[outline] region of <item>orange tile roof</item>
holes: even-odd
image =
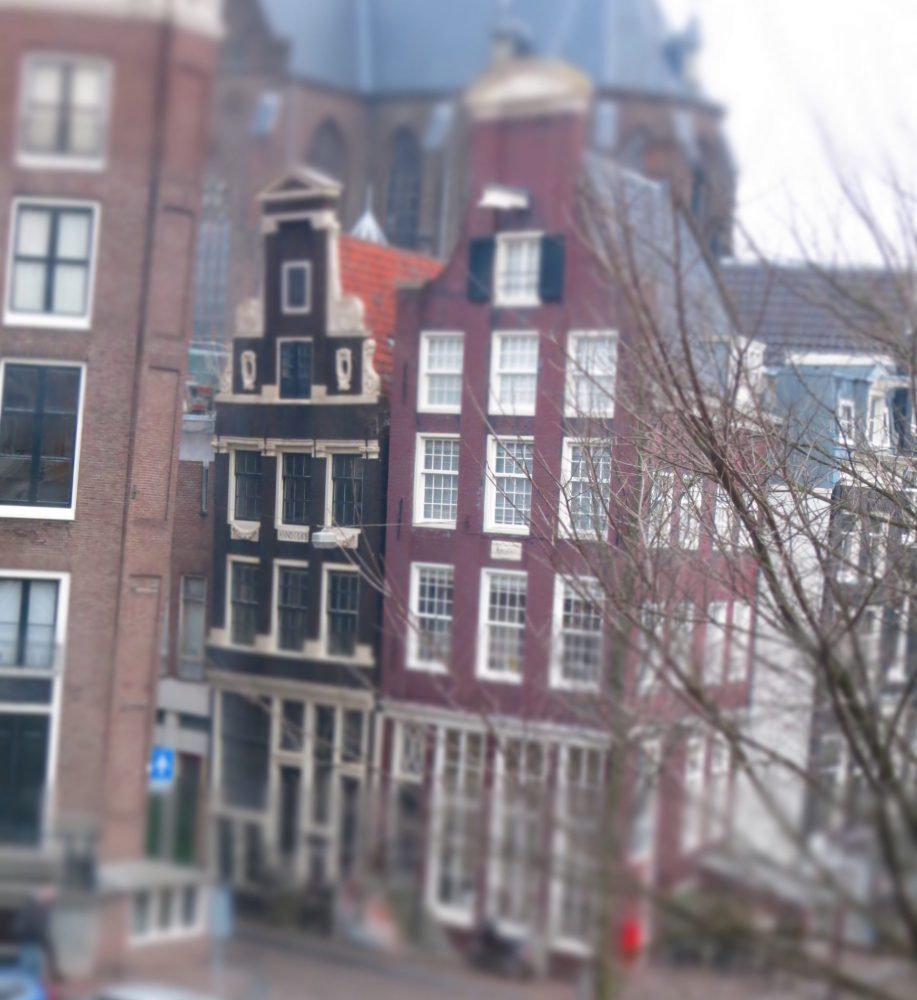
[[[438,275],[444,266],[442,262],[423,255],[359,240],[349,235],[343,235],[340,240],[340,267],[344,294],[358,296],[364,303],[366,325],[376,342],[375,366],[386,385],[392,372],[392,353],[390,340],[394,337],[397,313],[396,290],[402,284],[430,280]]]

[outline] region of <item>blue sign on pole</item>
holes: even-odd
[[[175,777],[176,755],[174,749],[158,746],[154,746],[152,750],[149,768],[150,786],[154,791],[167,791],[172,787]]]

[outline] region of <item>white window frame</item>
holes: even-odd
[[[305,315],[311,313],[313,297],[313,277],[311,260],[298,260],[283,261],[281,272],[281,314],[286,315]],[[293,268],[302,269],[306,272],[307,300],[306,305],[293,307],[288,304],[289,288],[289,273]]]
[[[753,639],[752,628],[752,607],[747,601],[735,600],[731,603],[730,620],[728,631],[728,647],[726,651],[725,683],[740,683],[747,679],[749,655]]]
[[[113,68],[111,61],[104,58],[57,51],[36,51],[25,53],[21,62],[19,78],[19,99],[17,103],[16,146],[16,162],[19,167],[47,170],[66,170],[96,172],[103,170],[107,161],[111,119]],[[97,67],[101,71],[102,99],[100,110],[103,122],[102,139],[98,156],[85,156],[52,152],[30,152],[24,148],[24,128],[26,116],[29,75],[33,66],[43,62],[53,62],[89,65]]]
[[[276,343],[275,367],[277,402],[284,405],[311,404],[315,381],[315,338],[311,336],[290,336],[278,337]],[[310,395],[306,397],[290,397],[281,395],[282,355],[282,347],[289,343],[302,343],[307,342],[312,345],[312,357],[313,367],[310,376]]]
[[[241,451],[253,451],[261,453],[262,463],[261,462],[262,494],[261,498],[262,506],[262,519],[264,515],[264,504],[266,497],[264,491],[264,465],[266,457],[260,445],[254,443],[250,445],[238,444],[229,449],[230,462],[229,475],[229,488],[227,518],[229,525],[237,525],[248,529],[261,525],[261,520],[246,520],[237,518],[235,512],[236,452]]]
[[[872,392],[869,397],[867,418],[868,422],[868,439],[871,446],[877,449],[886,450],[891,447],[891,431],[890,420],[891,416],[889,409],[887,395],[883,392]],[[880,404],[878,413],[874,415],[874,404]]]
[[[484,680],[507,684],[522,685],[525,673],[524,662],[528,637],[528,572],[486,567],[481,570],[481,578],[476,671],[477,676]],[[522,635],[522,652],[519,672],[515,674],[508,672],[489,670],[487,665],[490,634],[489,605],[493,577],[511,577],[522,578],[525,583],[526,607],[526,617],[521,627]]]
[[[726,837],[731,827],[732,771],[732,750],[729,740],[722,732],[714,732],[707,738],[707,758],[705,784],[705,841],[709,843]]]
[[[94,312],[96,276],[98,268],[99,242],[102,219],[102,209],[99,202],[72,199],[20,196],[13,199],[10,210],[7,258],[6,287],[4,291],[4,322],[7,326],[75,330],[87,330],[91,329]],[[31,206],[49,208],[87,210],[91,213],[92,227],[89,265],[87,276],[86,309],[84,316],[61,316],[53,314],[15,312],[11,306],[14,277],[14,262],[19,213],[21,208]]]
[[[208,888],[204,885],[194,883],[181,885],[152,885],[135,891],[130,895],[129,934],[129,944],[133,947],[161,944],[165,942],[190,938],[202,935],[205,929],[205,912],[208,901]],[[143,894],[149,896],[151,908],[150,914],[151,920],[149,928],[143,932],[138,932],[134,926],[134,909],[137,904],[136,897]],[[181,919],[182,895],[187,890],[193,890],[197,895],[194,923],[186,925]],[[155,925],[161,895],[171,891],[170,923],[168,929],[164,930]]]
[[[272,651],[275,655],[291,657],[301,660],[306,654],[306,646],[311,642],[308,635],[305,639],[301,650],[288,650],[280,647],[280,611],[279,606],[281,569],[288,568],[308,571],[310,565],[308,561],[283,558],[276,558],[272,563],[271,633],[270,638]]]
[[[204,649],[202,653],[202,667],[206,657],[207,621],[207,604],[208,580],[206,575],[199,573],[188,573],[180,575],[179,596],[179,615],[177,643],[177,665],[180,672],[184,667],[185,657],[183,653],[183,640],[185,633],[185,591],[186,581],[190,579],[203,581],[204,635]]]
[[[652,866],[655,856],[656,841],[658,830],[659,796],[661,777],[661,750],[659,742],[654,739],[636,744],[634,748],[636,763],[631,799],[630,820],[628,834],[628,860],[632,863]],[[646,823],[646,843],[638,846],[634,843],[638,817],[636,807],[642,804],[647,812],[639,814],[639,818]],[[650,783],[646,791],[647,798],[641,801],[640,796],[641,788],[639,784],[644,778]],[[647,776],[644,772],[644,767],[648,772]]]
[[[513,307],[536,306],[541,305],[540,292],[542,241],[544,235],[543,231],[519,231],[496,234],[496,248],[494,258],[493,293],[494,305],[501,307]],[[534,241],[536,245],[534,292],[530,294],[515,294],[507,295],[501,293],[501,277],[506,268],[507,248],[512,242]]]
[[[563,619],[564,603],[567,587],[571,588],[578,596],[584,595],[586,591],[593,591],[598,599],[596,603],[604,604],[604,595],[595,577],[563,575],[558,574],[555,578],[553,620],[553,636],[551,666],[551,686],[560,689],[583,691],[597,691],[601,685],[601,661],[606,650],[604,618],[600,619],[600,627],[598,633],[600,652],[599,676],[593,681],[578,680],[565,677],[563,671],[563,646],[564,638]],[[583,630],[578,630],[576,634],[588,634]]]
[[[453,593],[454,591],[454,565],[445,563],[413,562],[411,566],[408,621],[407,626],[407,667],[412,670],[445,675],[449,670],[448,662],[420,660],[418,634],[420,577],[423,570],[451,570],[453,575]],[[452,621],[454,639],[454,613]]]
[[[229,648],[249,651],[253,651],[259,648],[259,638],[261,634],[256,630],[252,645],[238,645],[232,641],[232,618],[233,614],[232,591],[232,567],[234,563],[245,563],[261,567],[261,559],[257,556],[245,556],[232,554],[227,557],[227,567],[225,587],[225,616],[224,614],[226,643]]]
[[[729,608],[729,600],[718,600],[709,602],[707,609],[707,619],[705,625],[704,648],[702,663],[703,673],[702,680],[703,684],[718,685],[722,683],[726,666]]]
[[[903,597],[895,615],[896,629],[893,658],[886,671],[885,682],[892,684],[906,684],[908,674],[908,649],[910,632],[911,602],[911,594],[907,593]]]
[[[539,385],[540,345],[540,337],[537,329],[522,329],[516,330],[502,329],[493,331],[491,338],[491,348],[488,413],[492,415],[519,416],[534,416],[536,412]],[[533,340],[535,344],[535,364],[534,371],[503,371],[500,367],[500,346],[503,340],[512,337],[524,337]],[[504,374],[530,376],[535,383],[532,403],[502,402],[500,398],[499,385],[500,376]]]
[[[325,561],[322,566],[320,605],[319,646],[322,652],[322,658],[334,662],[372,666],[372,657],[366,655],[366,648],[359,640],[360,611],[358,603],[357,616],[357,629],[354,642],[354,654],[349,657],[328,651],[329,630],[328,615],[328,606],[330,598],[330,572],[352,573],[361,576],[359,567],[349,563]]]
[[[312,475],[313,482],[317,477],[315,464],[314,447],[312,442],[298,444],[294,442],[284,441],[282,445],[276,449],[275,470],[274,511],[274,528],[278,533],[282,530],[295,531],[301,531],[305,533],[303,544],[309,541],[310,526],[306,525],[288,524],[283,519],[283,489],[284,485],[283,464],[284,456],[288,454],[304,455],[313,460]],[[314,520],[317,515],[313,505],[312,514]]]
[[[651,548],[666,548],[671,545],[674,528],[675,496],[676,475],[670,467],[655,467],[647,470],[644,480],[646,498],[641,513],[641,521],[644,525],[644,532],[647,544]]]
[[[704,835],[704,797],[706,782],[706,771],[707,741],[700,732],[692,732],[686,738],[683,745],[683,763],[681,775],[681,819],[680,852],[683,856],[692,854],[702,846]]]
[[[359,536],[364,525],[350,526],[335,526],[334,521],[334,496],[333,492],[334,484],[333,470],[334,458],[338,456],[351,456],[361,458],[364,462],[363,470],[364,474],[363,481],[365,487],[366,462],[371,459],[364,446],[336,446],[314,456],[318,458],[324,458],[325,463],[324,480],[324,510],[322,514],[322,526],[326,528],[332,528],[347,535]],[[363,499],[365,504],[365,493]]]
[[[424,515],[424,504],[425,478],[427,474],[444,474],[424,469],[425,453],[425,446],[427,441],[438,440],[457,442],[461,439],[459,434],[434,434],[422,433],[417,435],[415,453],[414,496],[413,524],[444,529],[455,529],[457,521],[458,496],[456,506],[456,518],[449,520],[427,519]],[[459,490],[459,470],[455,474],[457,493]],[[459,455],[459,465],[461,460],[461,455]]]
[[[618,346],[618,331],[613,329],[577,330],[568,332],[566,368],[565,403],[565,416],[588,419],[602,418],[609,419],[614,417],[617,376]],[[613,371],[596,377],[611,377],[613,382],[611,393],[603,399],[604,405],[592,413],[582,413],[577,406],[577,384],[580,379],[591,379],[592,374],[578,367],[576,360],[576,348],[581,341],[611,340],[613,344]]]
[[[503,534],[528,536],[530,532],[532,511],[535,496],[534,483],[534,438],[530,436],[505,436],[489,435],[487,441],[487,462],[485,476],[485,493],[484,532],[492,534],[504,535]],[[533,445],[532,489],[528,523],[521,525],[511,525],[497,524],[495,520],[497,492],[495,465],[496,466],[497,443],[525,443]]]
[[[422,331],[420,339],[420,363],[418,381],[418,412],[457,414],[461,412],[461,396],[464,383],[464,331]],[[430,345],[433,341],[442,340],[456,337],[462,341],[462,364],[458,373],[443,371],[430,372]],[[459,404],[454,406],[431,403],[429,399],[429,375],[457,375],[460,387],[459,392]]]
[[[55,827],[57,798],[56,785],[60,747],[60,725],[63,694],[62,682],[66,661],[66,644],[71,576],[70,572],[23,569],[1,569],[0,574],[1,579],[53,581],[58,584],[55,630],[55,658],[51,669],[19,667],[0,667],[0,676],[21,679],[35,678],[52,681],[51,701],[45,705],[0,702],[0,710],[14,714],[47,715],[49,719],[44,791],[40,837],[40,847],[47,847],[53,839]]]
[[[851,397],[843,396],[838,399],[837,406],[837,417],[839,441],[842,445],[851,445],[855,442],[856,424],[856,411],[855,402]]]
[[[694,551],[699,547],[703,520],[705,494],[704,489],[704,481],[699,477],[682,474],[679,484],[678,507],[678,522],[676,540],[677,547],[687,551]]]
[[[610,522],[611,470],[612,448],[610,440],[571,438],[564,438],[562,453],[559,513],[560,537],[576,539],[580,541],[602,541],[607,540]],[[589,449],[607,448],[609,452],[609,476],[608,483],[609,497],[607,502],[602,498],[606,520],[605,531],[601,534],[591,532],[581,532],[573,527],[569,505],[571,498],[568,493],[568,487],[572,480],[573,450],[575,446]],[[602,485],[589,479],[589,486]]]
[[[40,520],[74,521],[78,494],[82,435],[85,405],[87,374],[87,365],[81,362],[61,361],[46,359],[9,357],[0,359],[0,413],[2,413],[3,397],[3,389],[6,365],[32,365],[53,368],[67,367],[79,369],[81,373],[74,451],[74,465],[71,492],[71,504],[67,507],[48,507],[37,505],[0,504],[0,518]]]

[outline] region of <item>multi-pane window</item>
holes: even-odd
[[[260,452],[247,450],[236,450],[234,454],[234,509],[233,520],[238,521],[260,521],[262,510],[261,504],[262,484],[262,456]]]
[[[564,481],[562,489],[561,524],[566,531],[578,538],[604,539],[608,530],[608,511],[610,499],[611,449],[609,445],[567,441],[564,450]]]
[[[231,618],[230,637],[233,644],[250,646],[254,644],[257,627],[258,598],[260,587],[260,570],[258,564],[238,561],[232,561],[231,566]]]
[[[436,781],[434,789],[434,845],[435,855],[433,894],[438,905],[455,913],[470,916],[473,908],[481,839],[482,804],[484,787],[484,735],[478,732],[456,729],[439,731],[436,755]]]
[[[613,416],[615,384],[617,364],[617,337],[613,332],[596,331],[570,333],[567,363],[567,387],[566,412],[568,416],[592,418]]]
[[[20,142],[21,153],[32,156],[63,157],[85,160],[100,160],[104,152],[107,117],[109,69],[105,63],[73,57],[37,55],[29,57],[25,65]]]
[[[704,682],[711,684],[721,683],[727,631],[728,602],[722,601],[709,603],[707,610],[707,620],[705,628],[705,640],[702,667],[702,675]]]
[[[409,644],[411,665],[427,668],[442,669],[447,668],[451,654],[453,627],[454,571],[452,566],[415,564],[412,569],[412,617]]]
[[[538,235],[520,234],[501,234],[498,238],[497,246],[495,283],[496,299],[498,305],[528,305],[537,304],[539,297],[539,281],[541,257],[541,239]]]
[[[666,469],[654,469],[648,473],[648,497],[645,508],[645,517],[644,521],[647,544],[651,547],[664,547],[670,544],[672,530],[674,505],[673,501],[674,485],[674,472]]]
[[[855,403],[851,400],[847,399],[843,399],[838,402],[837,411],[837,417],[840,442],[843,444],[851,444],[855,441],[856,420]]]
[[[82,321],[88,318],[95,220],[95,209],[90,206],[65,205],[41,202],[17,202],[15,210],[13,243],[8,304],[8,312],[24,319],[28,318],[49,317],[62,321]]]
[[[364,459],[359,455],[332,455],[332,523],[337,526],[359,527],[362,522],[363,486]]]
[[[2,405],[0,416],[0,504],[62,508],[69,508],[72,503],[82,371],[78,368],[7,363],[4,367]]]
[[[638,658],[636,673],[636,687],[639,694],[647,693],[654,687],[662,672],[665,655],[664,643],[665,618],[664,611],[658,604],[647,602],[640,607],[637,642]]]
[[[700,541],[701,509],[703,494],[703,484],[696,476],[683,475],[681,485],[681,491],[679,499],[679,516],[677,536],[678,547],[685,549],[696,549]]]
[[[279,379],[280,399],[309,399],[311,394],[313,355],[312,340],[288,340],[281,342],[279,347],[280,375]]]
[[[20,667],[46,669],[53,666],[59,583],[55,581],[45,580],[0,578],[0,667]]]
[[[736,520],[732,500],[726,491],[721,487],[717,487],[714,499],[714,533],[716,541],[721,548],[726,548],[732,544]]]
[[[180,664],[180,675],[188,679],[203,679],[203,667],[206,626],[206,581],[203,577],[193,576],[184,576],[181,580],[181,609],[179,642]]]
[[[603,633],[603,594],[596,581],[584,578],[559,578],[556,610],[558,643],[557,658],[557,681],[562,684],[573,685],[595,686],[599,683],[602,663]]]
[[[691,734],[684,744],[684,766],[682,784],[682,803],[681,848],[683,854],[691,853],[701,845],[704,813],[703,793],[704,789],[705,742],[699,734]]]
[[[751,608],[748,603],[736,601],[732,606],[732,621],[729,630],[729,642],[726,665],[726,682],[745,680],[747,669],[747,660],[751,634]]]
[[[515,572],[500,572],[485,570],[483,583],[484,619],[483,658],[481,673],[486,676],[518,680],[522,677],[526,614],[527,577],[525,573]]]
[[[308,569],[304,568],[280,566],[278,574],[278,645],[282,650],[300,651],[306,638],[308,624],[307,619]]]
[[[538,358],[539,340],[537,332],[498,332],[493,335],[492,349],[490,399],[489,412],[494,414],[531,415],[535,414],[538,373]]]
[[[728,740],[721,734],[716,734],[708,739],[708,751],[709,757],[705,799],[706,803],[707,821],[706,836],[708,840],[720,839],[728,830],[730,793],[731,751]]]
[[[634,782],[632,796],[631,821],[628,856],[631,860],[642,859],[652,855],[655,830],[656,801],[659,765],[658,757],[659,753],[657,744],[643,744],[635,748]]]
[[[423,411],[448,412],[458,413],[461,407],[464,337],[462,333],[424,333],[421,340],[420,388],[419,409]]]
[[[330,655],[353,656],[356,649],[359,602],[359,574],[348,571],[330,571],[327,575],[326,609],[327,643],[327,651]]]
[[[531,441],[508,439],[490,439],[490,464],[487,483],[489,495],[487,518],[488,528],[526,534],[529,525],[532,500],[532,478],[534,459],[534,446]]]
[[[416,499],[415,520],[419,523],[455,524],[457,514],[459,461],[460,443],[458,438],[442,438],[420,437],[417,455],[421,464]]]
[[[309,312],[311,305],[311,263],[304,261],[284,262],[282,269],[282,308],[284,313],[291,314],[305,313]]]
[[[887,400],[883,395],[875,395],[870,397],[869,404],[868,435],[870,444],[877,448],[887,448],[890,444],[889,419]]]
[[[282,457],[282,523],[289,525],[307,525],[311,522],[312,457],[299,453],[284,453]]]

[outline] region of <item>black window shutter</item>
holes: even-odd
[[[539,285],[540,298],[542,302],[560,302],[563,298],[565,269],[565,244],[563,236],[544,236],[542,240]]]
[[[493,273],[495,253],[495,239],[491,237],[471,239],[469,250],[468,299],[473,302],[486,302],[490,300],[492,292]]]

